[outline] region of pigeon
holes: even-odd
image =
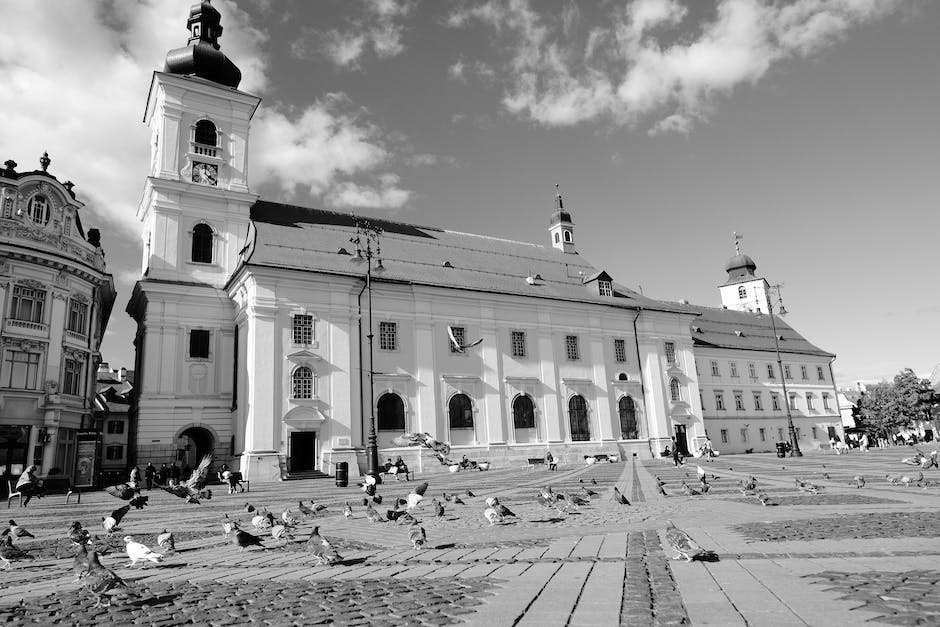
[[[900,477],[896,475],[890,475],[886,474],[885,477],[887,482],[892,485],[898,485],[898,483],[900,479]]]
[[[910,476],[904,475],[902,475],[900,479],[900,483],[906,487],[909,487],[911,483],[913,480]]]
[[[372,501],[377,505],[381,505],[383,501],[383,497],[380,495],[376,495],[372,497]]]
[[[259,529],[270,529],[275,523],[275,518],[270,512],[266,512],[263,514],[259,514],[253,517],[251,522],[253,526]]]
[[[497,510],[501,517],[512,517],[517,518],[516,514],[509,510],[504,504],[500,503],[496,503],[493,507]]]
[[[700,477],[704,477],[706,476],[706,472],[700,465],[696,465],[697,473]]]
[[[9,528],[3,532],[3,536],[8,534],[16,538],[22,538],[26,537],[30,538],[34,538],[36,537],[23,527],[16,524],[14,520],[10,519],[9,521]]]
[[[13,545],[12,535],[7,534],[2,544],[0,544],[0,563],[2,563],[4,569],[10,568],[14,562],[26,560],[34,560],[35,558],[26,551],[19,548]]]
[[[281,520],[283,521],[284,525],[288,527],[295,526],[299,523],[296,518],[289,509],[285,509],[281,515]]]
[[[201,499],[211,499],[212,491],[205,488],[209,465],[212,463],[212,455],[205,455],[191,475],[189,479],[174,486],[159,486],[165,491],[178,497],[186,499],[188,503],[199,504]]]
[[[586,505],[590,504],[590,499],[576,494],[567,493],[559,494],[559,500],[566,500],[571,503],[577,506]]]
[[[83,528],[80,521],[73,521],[70,526],[68,533],[69,538],[75,545],[84,546],[90,542],[90,535],[88,531]]]
[[[361,503],[363,507],[364,507],[368,506],[370,502],[368,498],[364,496]]]
[[[115,531],[120,529],[119,525],[124,516],[130,511],[130,505],[126,505],[111,512],[111,514],[107,517],[102,517],[102,525],[109,536]]]
[[[582,486],[579,491],[578,494],[583,497],[588,499],[592,496],[599,494],[593,490],[587,489]]]
[[[143,509],[147,505],[149,500],[149,496],[144,496],[138,495],[129,500],[129,504],[135,508],[139,510]]]
[[[659,476],[655,476],[655,480],[658,486],[663,486],[666,484],[665,483]]]
[[[663,496],[667,496],[667,494],[663,486],[664,485],[658,485],[658,490],[659,494]]]
[[[677,552],[677,556],[673,558],[677,560],[684,558],[688,563],[695,560],[704,561],[718,561],[718,555],[713,551],[705,550],[699,545],[685,532],[675,527],[672,521],[668,521],[668,525],[666,529],[666,539],[670,546]]]
[[[624,495],[620,491],[615,485],[613,489],[614,502],[621,505],[630,505],[630,503]]]
[[[467,489],[465,493],[467,497],[471,498],[475,497],[475,494],[469,489]]]
[[[76,574],[73,583],[77,583],[81,578],[87,569],[89,555],[87,545],[83,544],[77,544],[77,550],[73,559],[73,572]]]
[[[536,501],[541,505],[546,508],[556,507],[557,503],[557,500],[550,486],[546,486],[540,490],[536,497]]]
[[[443,506],[440,502],[435,499],[432,499],[432,506],[434,509],[435,516],[439,518],[444,516],[445,510]]]
[[[162,533],[157,536],[157,545],[167,552],[175,552],[175,539],[172,533],[165,528]]]
[[[163,555],[152,551],[149,547],[141,543],[135,542],[131,536],[125,536],[123,539],[126,546],[126,551],[131,561],[129,566],[133,567],[140,561],[149,561],[155,563],[160,563],[163,559]]]
[[[304,516],[314,515],[316,513],[311,509],[302,503],[301,499],[298,503],[298,511]]]
[[[312,553],[318,565],[332,565],[338,562],[342,559],[329,541],[319,535],[319,526],[315,526],[312,532],[306,543],[306,549]]]
[[[596,486],[597,484],[597,482],[595,478],[593,476],[591,479],[591,484]]]
[[[367,503],[366,508],[366,516],[369,521],[373,523],[380,522],[387,522],[371,505]]]
[[[414,549],[419,549],[424,547],[426,543],[426,533],[424,528],[419,525],[416,520],[412,525],[409,532],[409,539],[412,543]]]
[[[229,519],[228,515],[224,514],[222,526],[223,530],[223,535],[228,538],[231,534],[239,529],[238,523]]]
[[[825,473],[823,473],[823,477],[827,480],[831,479],[830,478],[830,474],[827,472]]]
[[[769,506],[776,505],[776,503],[771,502],[770,498],[766,494],[762,493],[758,493],[756,496],[759,501],[761,502],[762,506]]]
[[[124,483],[113,486],[108,486],[104,488],[107,493],[122,500],[128,501],[130,500],[140,493],[140,488],[128,483]]]
[[[127,584],[113,572],[104,567],[101,563],[97,552],[93,551],[88,554],[88,566],[82,577],[84,590],[92,594],[96,599],[95,607],[103,607],[102,602],[107,599],[110,606],[110,597],[120,591],[127,592]]]
[[[314,516],[316,516],[323,512],[327,509],[327,506],[321,503],[317,503],[317,502],[311,499],[311,504],[310,508],[312,511]]]
[[[808,492],[812,494],[818,494],[819,487],[809,482],[805,481],[798,477],[795,480],[796,487],[802,492]]]
[[[343,512],[344,518],[348,519],[353,516],[352,515],[352,509],[348,501],[347,500],[344,504]]]
[[[864,488],[866,483],[864,477],[856,475],[853,479],[856,485],[856,488],[859,489]]]
[[[285,543],[293,540],[293,537],[286,525],[278,524],[271,527],[271,535],[274,539]]]
[[[502,518],[499,513],[495,508],[489,507],[483,511],[484,516],[487,520],[491,526],[498,522],[502,523]]]
[[[263,548],[261,538],[252,534],[236,529],[233,538],[233,543],[239,546],[241,551],[242,551],[251,546],[258,546]]]
[[[455,505],[463,505],[466,503],[458,496],[453,494],[452,501]]]
[[[400,525],[408,525],[416,523],[417,519],[413,517],[410,513],[406,512],[402,512],[401,516],[397,518],[396,522]]]
[[[711,485],[705,482],[703,482],[701,490],[702,494],[707,494],[711,487]]]
[[[256,508],[252,505],[251,504],[246,502],[244,506],[244,510],[248,513],[252,513],[256,511]]]
[[[703,494],[699,491],[694,489],[684,482],[682,482],[682,488],[684,493],[688,496],[699,496]]]

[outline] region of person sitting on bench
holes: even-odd
[[[554,471],[557,470],[557,463],[554,458],[551,452],[549,450],[545,456],[544,461],[550,471]]]
[[[395,468],[397,469],[395,473],[398,478],[402,475],[404,475],[405,479],[410,481],[410,472],[407,466],[399,455],[395,463]]]
[[[30,465],[25,470],[20,477],[14,490],[26,498],[22,503],[22,507],[26,507],[33,496],[41,498],[46,494],[41,481],[34,474],[39,468],[34,465]]]

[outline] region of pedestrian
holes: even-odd
[[[179,466],[174,461],[172,466],[171,466],[169,471],[170,485],[173,486],[179,485],[180,475],[181,472]]]
[[[557,471],[557,463],[554,458],[550,450],[546,454],[544,460],[547,466],[549,471]]]
[[[147,487],[148,490],[152,490],[155,476],[156,474],[156,469],[152,462],[147,461],[149,462],[145,468],[144,474]]]
[[[27,506],[33,496],[41,499],[45,492],[41,481],[35,476],[35,472],[38,471],[38,467],[34,465],[29,465],[21,475],[14,490],[26,498],[22,503],[23,508]]]
[[[135,466],[135,467],[131,469],[129,476],[129,483],[132,487],[136,488],[140,488],[141,482],[141,472],[139,466]]]
[[[673,458],[675,467],[679,467],[680,465],[684,465],[683,457],[680,452],[677,446],[674,445],[673,450]]]
[[[707,436],[704,445],[705,449],[705,453],[707,456],[707,461],[712,461],[714,454],[713,446],[711,441]]]
[[[169,478],[169,469],[164,461],[158,472],[158,481],[161,486],[166,486]]]

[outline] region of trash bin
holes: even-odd
[[[776,453],[779,458],[783,458],[786,457],[786,442],[776,442]]]
[[[349,475],[348,462],[340,461],[335,463],[335,481],[337,487],[347,487]]]

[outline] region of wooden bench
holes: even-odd
[[[545,465],[545,459],[541,457],[537,458],[528,458],[526,468],[527,470],[532,469],[534,470],[537,465]]]

